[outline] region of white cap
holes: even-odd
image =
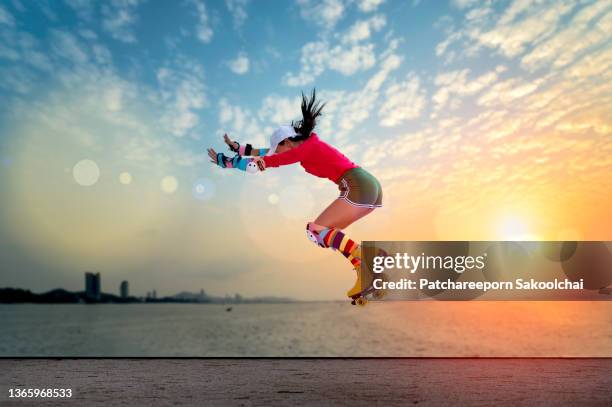
[[[279,143],[288,138],[291,137],[297,136],[297,134],[292,126],[284,125],[276,129],[271,136],[270,141],[270,149],[266,155],[270,155],[275,154],[276,149]]]

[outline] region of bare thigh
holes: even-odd
[[[340,199],[336,199],[315,219],[314,224],[330,228],[333,227],[335,228],[344,229],[357,220],[372,212],[375,208],[357,207],[350,204],[344,200]]]

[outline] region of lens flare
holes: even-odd
[[[273,205],[274,205],[278,204],[279,200],[279,196],[277,194],[273,193],[268,196],[268,202]]]
[[[75,164],[72,171],[74,180],[81,186],[91,186],[97,183],[99,179],[100,174],[100,170],[96,162],[88,159],[85,159],[80,161]]]
[[[173,176],[166,176],[161,180],[160,187],[163,193],[170,194],[175,193],[178,188],[178,183],[177,179]]]
[[[206,201],[211,199],[215,194],[215,186],[213,182],[206,178],[202,178],[195,181],[192,188],[192,193],[195,198],[202,201]]]
[[[121,184],[126,185],[127,185],[131,184],[132,180],[132,177],[130,173],[126,172],[122,172],[119,176],[119,180]]]

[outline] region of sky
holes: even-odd
[[[612,240],[612,154],[611,121],[612,5],[605,1],[527,1],[257,0],[178,1],[112,0],[101,2],[82,0],[46,1],[2,0],[0,12],[0,286],[23,287],[40,293],[58,287],[82,291],[85,271],[101,272],[103,292],[118,293],[121,280],[129,280],[131,293],[140,296],[155,288],[159,296],[203,289],[214,296],[228,294],[289,296],[301,299],[341,299],[355,278],[347,261],[338,254],[318,248],[308,241],[303,230],[338,194],[337,185],[305,173],[298,164],[253,175],[218,168],[207,161],[206,147],[226,152],[222,136],[264,148],[274,128],[300,118],[300,94],[315,88],[326,105],[316,133],[381,180],[384,206],[347,228],[347,234],[355,240]]]

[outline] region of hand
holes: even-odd
[[[239,145],[237,142],[233,141],[229,138],[227,134],[224,134],[224,141],[228,146],[231,151],[235,152],[238,150],[239,146]]]
[[[265,171],[266,165],[265,167],[265,162],[263,158],[264,157],[256,156],[258,157],[253,157],[253,162],[257,165],[260,170],[261,171]]]
[[[209,158],[212,163],[217,164],[217,155],[216,151],[212,148],[208,148],[207,150]]]

